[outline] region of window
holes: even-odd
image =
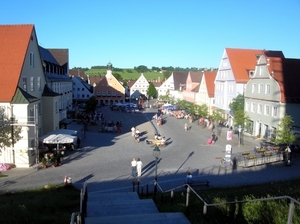
[[[32,91],[36,90],[34,88],[34,77],[31,77],[30,80],[30,87],[31,91]]]
[[[263,84],[259,84],[258,93],[261,94],[263,93]]]
[[[254,112],[255,112],[255,104],[253,103],[251,103],[251,111]]]
[[[107,91],[107,96],[111,96],[111,91]]]
[[[277,111],[278,113],[277,108],[278,107],[273,107],[272,114],[273,117],[277,117]]]
[[[116,96],[116,91],[112,91],[112,96]]]
[[[255,93],[256,91],[256,84],[252,84],[252,93]]]
[[[258,104],[258,113],[260,113],[261,115],[262,111],[262,107],[263,109],[262,104]]]
[[[55,101],[55,113],[58,113],[58,103],[59,102]]]
[[[80,91],[80,88],[77,88],[77,91]]]
[[[249,111],[250,104],[247,102],[246,101],[246,105],[245,110],[248,111]]]
[[[102,91],[102,96],[106,96],[106,91]]]
[[[41,91],[41,77],[38,77],[37,80],[37,87],[38,91]]]
[[[97,96],[101,96],[101,91],[97,91]]]
[[[29,112],[28,123],[30,124],[34,124],[34,116],[35,116],[34,112],[34,108],[30,108]]]
[[[270,111],[268,110],[270,110],[268,105],[265,105],[265,115],[269,115]]]
[[[34,53],[32,52],[30,52],[30,67],[34,67]]]
[[[82,91],[84,91],[84,88],[82,88]]]
[[[24,91],[28,92],[27,91],[27,78],[25,78],[27,77],[23,78],[23,87]]]
[[[41,115],[42,114],[42,110],[41,103],[38,103],[38,114]]]
[[[121,96],[121,93],[119,92],[116,93],[118,94],[116,95]]]
[[[265,94],[268,95],[270,94],[270,84],[266,84],[265,87]]]
[[[84,99],[85,98],[85,94],[82,94],[82,99]]]

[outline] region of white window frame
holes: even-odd
[[[258,104],[258,108],[257,113],[262,114],[263,110],[263,108],[262,104]]]
[[[258,89],[258,93],[261,94],[263,93],[263,84],[259,84]]]
[[[35,77],[30,77],[30,89],[32,92],[35,91],[34,85]]]
[[[270,84],[266,84],[265,87],[265,94],[268,95],[270,94]]]
[[[251,103],[251,112],[255,112],[255,103]]]
[[[272,115],[273,117],[277,117],[278,115],[278,107],[274,106],[272,108]]]
[[[265,110],[264,114],[267,115],[271,114],[270,113],[270,109],[269,105],[265,105]]]
[[[255,93],[256,89],[256,84],[254,82],[252,85],[252,93]]]

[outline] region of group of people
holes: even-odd
[[[142,171],[142,166],[143,164],[141,160],[140,159],[140,158],[137,159],[137,161],[134,157],[131,162],[131,167],[132,177],[136,178],[137,177],[141,177]]]
[[[131,129],[132,135],[138,143],[140,140],[140,132],[138,128],[132,127]]]

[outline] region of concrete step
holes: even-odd
[[[145,199],[141,200],[120,200],[106,201],[106,203],[104,203],[96,201],[87,202],[87,217],[100,216],[126,215],[131,214],[138,214],[157,213],[159,212],[155,204],[152,199]]]
[[[114,201],[119,200],[117,201],[124,200],[138,200],[139,198],[138,194],[135,192],[119,192],[115,193],[89,193],[88,195],[88,199],[89,203],[91,201]]]
[[[131,215],[113,216],[115,215],[104,217],[89,217],[85,218],[85,224],[102,224],[106,223],[131,224],[154,224],[152,223],[159,224],[190,224],[190,222],[183,213],[179,212],[177,213],[163,213],[141,214]]]

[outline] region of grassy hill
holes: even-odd
[[[118,74],[125,80],[138,79],[140,76],[142,74],[133,69],[124,69],[121,71],[114,71],[113,69],[113,74]],[[162,73],[151,71],[143,73],[146,79],[149,80],[158,79],[159,76],[161,80],[162,80],[164,76],[163,75]],[[105,75],[107,70],[105,69],[90,69],[85,72],[85,74],[90,75]]]

